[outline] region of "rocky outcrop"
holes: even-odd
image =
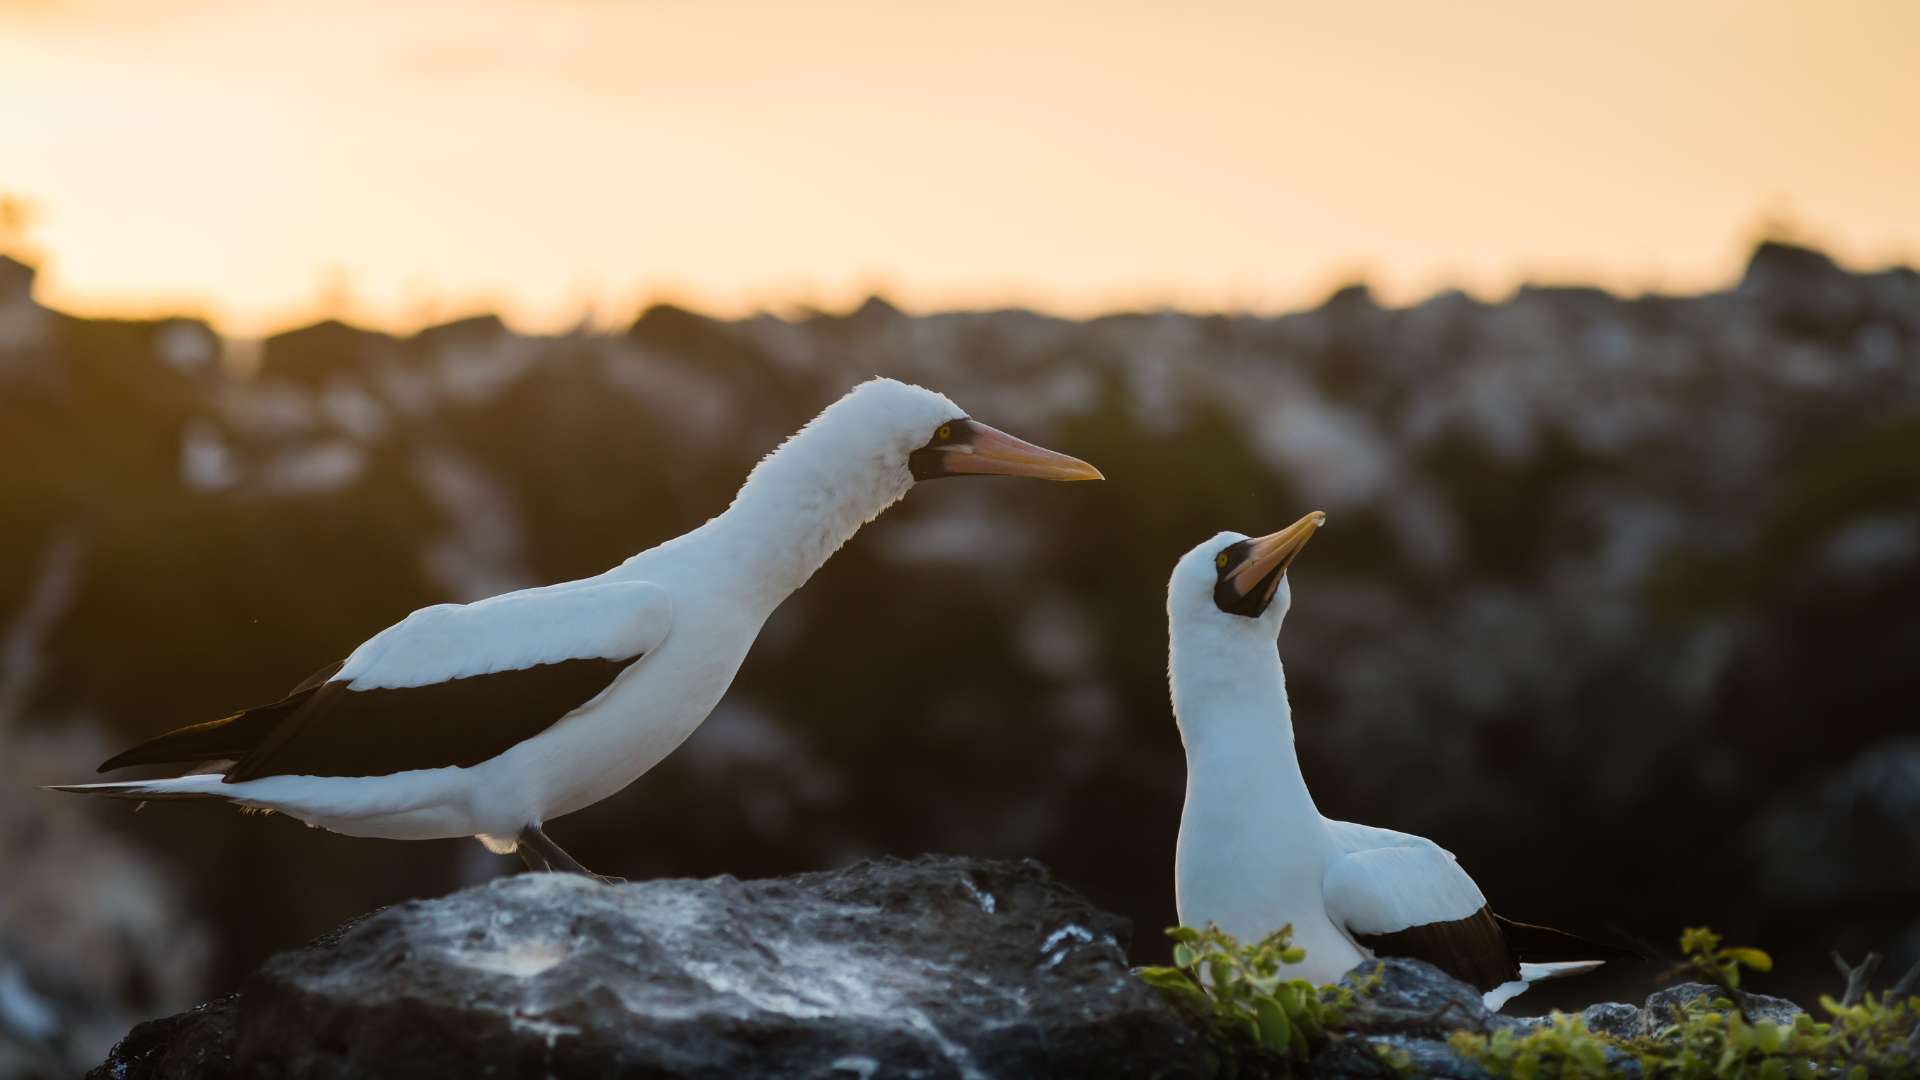
[[[1128,970],[1126,921],[1094,909],[1034,864],[923,857],[869,861],[845,870],[764,881],[667,880],[609,886],[574,875],[522,874],[438,899],[389,907],[266,963],[234,996],[136,1028],[94,1075],[122,1080],[235,1076],[598,1076],[982,1077],[1203,1075],[1203,1038]]]
[[[1125,960],[1130,927],[1055,882],[1040,864],[929,856],[868,861],[839,871],[760,881],[719,878],[606,885],[574,874],[526,874],[373,913],[265,964],[234,995],[134,1028],[92,1076],[101,1080],[217,1080],[228,1077],[583,1076],[953,1078],[1279,1076],[1289,1065],[1248,1047],[1222,1049],[1202,1017],[1174,1004],[1133,975]],[[1358,1000],[1313,1059],[1309,1075],[1334,1078],[1387,1076],[1482,1077],[1485,1071],[1448,1045],[1453,1031],[1527,1030],[1546,1020],[1491,1014],[1476,990],[1423,962],[1397,959],[1348,975]],[[1591,1029],[1623,1038],[1656,1034],[1681,1004],[1713,989],[1693,983],[1661,990],[1642,1007],[1612,1003],[1590,1006],[1583,1015]],[[1762,1020],[1787,1021],[1799,1010],[1788,1001],[1754,996],[1748,1005]]]

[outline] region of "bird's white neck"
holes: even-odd
[[[1251,621],[1246,627],[1228,625],[1223,632],[1176,635],[1169,666],[1173,704],[1189,766],[1189,790],[1217,792],[1239,805],[1239,816],[1274,828],[1320,820],[1299,764],[1282,666],[1272,639]]]
[[[754,468],[726,511],[683,540],[700,535],[702,546],[725,564],[716,570],[771,608],[800,587],[863,526],[900,499],[913,484],[903,456],[887,450],[848,425],[816,422],[796,433]]]

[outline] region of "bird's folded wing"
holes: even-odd
[[[1323,888],[1327,909],[1339,924],[1358,936],[1398,932],[1414,926],[1468,918],[1487,903],[1478,887],[1447,852],[1429,843],[1424,846],[1393,846],[1355,852],[1333,860],[1324,877]]]
[[[531,590],[464,605],[425,608],[371,639],[341,664],[318,672],[280,701],[167,733],[112,758],[100,768],[226,759],[235,762],[224,774],[229,783],[280,775],[377,776],[412,770],[473,766],[539,734],[607,690],[621,674],[664,642],[672,623],[671,599],[659,586],[643,583],[614,583]]]
[[[646,581],[554,586],[510,593],[465,605],[447,604],[423,608],[365,642],[349,656],[333,679],[348,682],[355,691],[410,687],[573,660],[625,660],[655,650],[671,628],[672,601],[664,589]]]
[[[1412,843],[1353,852],[1331,862],[1322,884],[1328,915],[1360,944],[1380,956],[1406,956],[1425,960],[1485,991],[1516,977],[1518,968],[1479,888],[1446,851],[1415,836]]]
[[[355,650],[334,675],[291,710],[283,706],[250,750],[225,774],[229,783],[276,775],[373,776],[413,770],[476,765],[534,736],[603,693],[626,668],[657,648],[671,629],[672,611],[669,594],[651,583],[610,583],[525,590],[465,605],[441,605],[419,610]]]

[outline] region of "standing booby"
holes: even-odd
[[[1289,566],[1326,519],[1317,510],[1275,534],[1256,538],[1221,532],[1180,559],[1169,583],[1170,691],[1190,770],[1175,859],[1176,903],[1183,926],[1214,925],[1242,941],[1253,942],[1289,923],[1305,957],[1298,974],[1317,983],[1330,982],[1373,957],[1404,956],[1426,960],[1481,990],[1488,1008],[1497,1009],[1535,980],[1590,971],[1604,961],[1574,958],[1596,947],[1570,935],[1498,917],[1453,855],[1424,837],[1323,818],[1309,793],[1296,755],[1290,709],[1275,641],[1290,605]]]
[[[1100,479],[1100,471],[1082,461],[1031,445],[972,419],[942,394],[888,379],[873,379],[848,392],[757,465],[723,514],[598,576],[416,611],[303,682],[280,701],[167,733],[107,760],[100,771],[135,765],[176,765],[190,772],[174,778],[63,786],[55,790],[147,800],[210,798],[277,812],[346,835],[416,840],[474,836],[498,854],[519,851],[530,868],[587,872],[543,833],[543,824],[621,791],[678,747],[719,702],[768,616],[858,530],[923,481],[952,475],[1007,475],[1066,481]]]

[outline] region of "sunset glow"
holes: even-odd
[[[1141,305],[1273,311],[1315,301],[1337,282],[1366,277],[1387,300],[1408,302],[1450,284],[1497,296],[1523,280],[1591,281],[1624,291],[1712,289],[1733,281],[1757,231],[1781,223],[1858,266],[1912,260],[1920,248],[1920,3],[1862,3],[1199,5],[576,3],[215,3],[192,0],[0,0],[0,192],[26,199],[34,214],[22,245],[43,263],[42,301],[82,313],[198,311],[231,333],[258,334],[330,312],[395,329],[493,307],[527,330],[622,320],[659,297],[723,313],[851,304],[877,290],[912,310],[1019,303],[1074,314]]]

